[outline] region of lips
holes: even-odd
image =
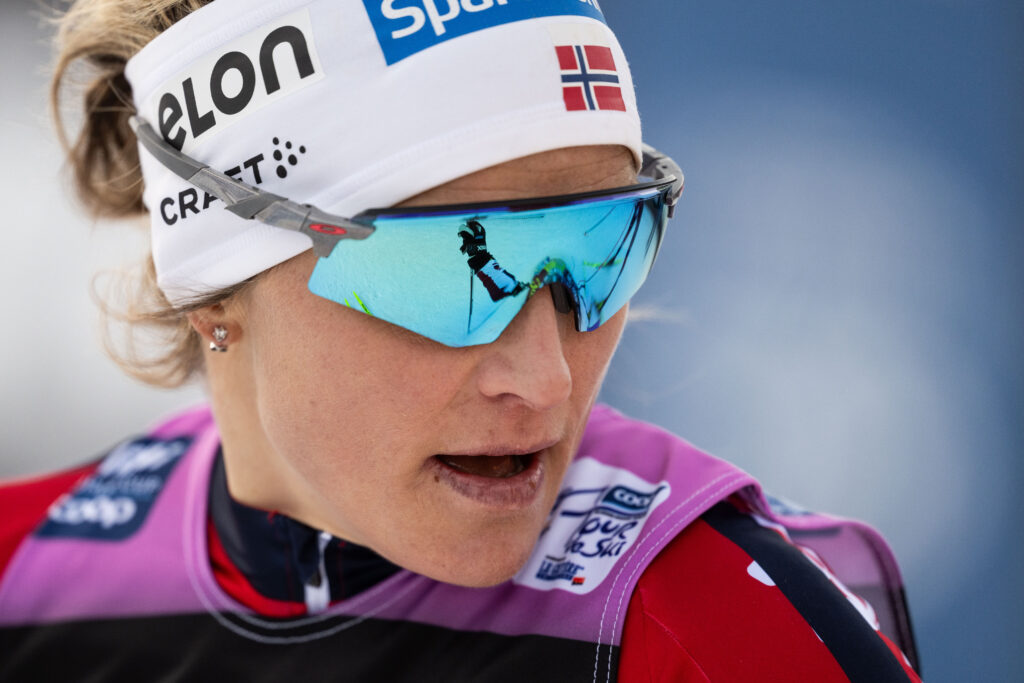
[[[529,507],[537,498],[545,472],[545,457],[553,444],[547,444],[542,447],[528,452],[501,452],[502,449],[493,449],[490,453],[478,455],[456,454],[438,454],[428,459],[427,466],[434,476],[435,481],[463,497],[484,506],[509,510]]]

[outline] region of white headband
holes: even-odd
[[[602,16],[596,0],[216,0],[170,27],[130,60],[126,69],[138,113],[185,153],[245,182],[337,214],[350,216],[369,208],[386,207],[468,173],[537,152],[580,145],[620,144],[641,160],[641,133],[632,81],[623,52]],[[311,248],[308,236],[240,219],[169,171],[140,147],[146,205],[151,212],[152,246],[160,287],[172,302],[180,303],[237,283]]]

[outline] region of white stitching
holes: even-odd
[[[720,475],[706,484],[679,503],[660,521],[638,540],[634,548],[633,555],[664,524],[670,522],[674,514],[708,489],[726,478],[732,477],[729,481],[701,500],[700,505],[720,494],[738,481],[750,478],[746,473],[731,471]],[[593,683],[597,683],[604,624],[609,604],[621,575],[631,563],[624,562],[615,576],[603,609],[599,627],[595,656]],[[678,529],[679,523],[688,524],[692,519],[685,516],[674,524],[666,532],[633,568],[632,572],[625,585],[629,585],[636,574],[643,567],[643,563],[668,535]],[[614,633],[625,592],[623,588],[612,629]],[[610,680],[611,671],[610,660],[612,643],[609,639],[609,663],[606,680]]]
[[[614,634],[626,595],[626,587],[630,585],[637,573],[641,571],[649,557],[660,548],[661,543],[689,524],[702,512],[700,508],[708,501],[717,499],[738,481],[746,477],[745,473],[730,480],[702,499],[695,514],[682,517],[669,528],[665,532],[635,565],[630,575],[622,586],[618,603],[610,631],[610,634]],[[607,669],[606,681],[610,681],[611,669],[610,662],[611,648],[609,643],[609,665]],[[606,601],[606,609],[614,588],[614,583]]]

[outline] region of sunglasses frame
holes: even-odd
[[[374,233],[373,219],[378,216],[392,215],[464,213],[479,209],[506,207],[512,211],[554,207],[659,186],[670,186],[665,195],[670,218],[684,186],[684,177],[678,165],[668,156],[647,145],[643,145],[643,163],[638,175],[649,177],[651,181],[614,189],[545,197],[480,203],[366,210],[351,218],[329,213],[309,204],[302,204],[235,179],[185,154],[164,139],[140,116],[131,116],[129,123],[138,140],[155,159],[182,179],[224,202],[225,209],[242,218],[301,233],[311,237],[314,253],[323,259],[329,256],[339,241],[345,239],[365,239]]]

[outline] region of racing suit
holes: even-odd
[[[0,680],[280,680],[293,677],[346,681],[916,681],[913,641],[896,564],[881,538],[866,526],[769,501],[751,476],[655,427],[627,419],[598,405],[532,556],[514,578],[491,588],[467,588],[441,583],[395,566],[376,554],[282,515],[241,505],[227,491],[216,426],[207,407],[185,412],[84,467],[0,488]]]

